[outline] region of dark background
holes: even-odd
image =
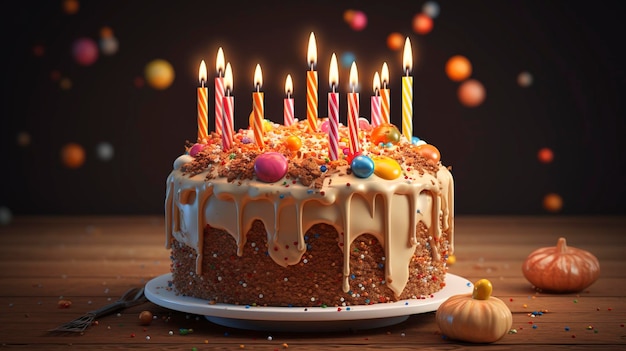
[[[199,61],[204,59],[213,78],[217,48],[223,46],[227,60],[233,64],[236,128],[246,127],[251,105],[253,71],[257,62],[263,67],[266,118],[281,122],[285,75],[292,73],[297,117],[305,117],[305,77],[307,39],[312,30],[317,37],[320,116],[325,116],[328,69],[331,53],[354,52],[360,73],[362,115],[369,117],[370,78],[385,60],[390,66],[393,123],[400,125],[400,101],[401,51],[391,51],[386,44],[387,35],[395,31],[411,38],[414,49],[414,134],[439,147],[444,164],[451,166],[456,182],[456,214],[548,214],[541,203],[546,193],[558,193],[564,201],[559,214],[626,214],[624,89],[625,81],[623,48],[624,14],[618,2],[522,1],[436,1],[441,10],[430,33],[421,36],[412,30],[412,19],[427,1],[144,1],[83,1],[77,14],[65,14],[60,1],[12,1],[13,10],[2,9],[2,90],[0,136],[1,160],[0,206],[17,215],[44,214],[161,214],[165,195],[165,181],[175,158],[183,152],[183,143],[196,137],[196,92]],[[460,83],[449,80],[444,70],[447,59],[458,54],[466,56],[473,64],[472,76],[485,86],[487,98],[479,107],[469,108],[459,103],[456,92]],[[95,63],[87,67],[76,64],[71,53],[72,43],[81,36],[99,40],[101,28],[111,27],[120,49],[113,55],[101,55]],[[141,82],[146,64],[155,58],[170,61],[177,77],[168,89],[156,90]],[[64,167],[59,156],[61,147],[72,141],[85,147],[86,161],[78,170]],[[347,9],[362,10],[368,17],[368,26],[360,32],[351,29],[342,16]],[[97,158],[96,146],[103,141],[114,146],[114,157],[107,161]],[[553,163],[539,163],[536,153],[545,146],[554,150]],[[521,87],[517,82],[518,73],[528,71],[534,79],[530,87]],[[213,86],[209,78],[209,126],[213,126]],[[16,142],[19,133],[27,133],[32,141],[25,146]],[[345,84],[341,98],[341,119],[346,121]],[[349,68],[340,67],[340,82],[347,83]],[[70,89],[61,88],[60,81],[71,81]],[[37,55],[33,48],[45,49]]]

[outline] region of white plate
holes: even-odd
[[[410,315],[435,311],[450,296],[472,292],[473,284],[464,278],[448,273],[445,278],[446,285],[443,289],[429,296],[418,299],[402,300],[398,302],[339,307],[264,307],[223,304],[211,304],[206,300],[176,294],[171,283],[171,272],[157,277],[151,280],[146,284],[145,293],[148,299],[156,304],[173,310],[195,314],[202,315],[211,322],[224,326],[252,330],[275,331],[313,331],[317,332],[328,331],[369,329],[382,327],[404,322]]]

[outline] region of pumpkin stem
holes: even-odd
[[[474,286],[472,297],[473,299],[482,300],[487,300],[490,298],[492,291],[492,286],[491,282],[487,279],[479,279]]]
[[[556,247],[556,251],[560,253],[566,253],[568,249],[567,247],[566,240],[564,237],[560,237],[558,240]]]

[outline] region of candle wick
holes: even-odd
[[[256,92],[259,93],[260,89],[260,84],[256,84]]]
[[[336,85],[334,82],[332,85],[332,93],[335,93],[336,91]]]
[[[410,72],[408,66],[406,69],[406,76],[408,77]]]

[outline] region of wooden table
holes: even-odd
[[[588,349],[613,350],[626,348],[626,217],[456,217],[456,262],[449,271],[473,282],[481,278],[489,278],[494,286],[493,294],[506,302],[513,314],[513,330],[494,344],[476,345],[451,341],[442,336],[435,322],[434,312],[411,316],[402,323],[377,329],[322,334],[248,331],[216,325],[199,316],[166,309],[150,302],[101,318],[81,335],[57,335],[49,333],[49,329],[115,300],[129,288],[143,285],[153,278],[169,272],[169,253],[164,246],[165,239],[163,217],[17,217],[8,225],[0,227],[0,347],[20,349],[123,349],[212,350],[235,349],[258,350],[318,350],[322,349],[345,350],[383,349],[390,350],[488,348],[521,350]],[[554,246],[559,236],[566,237],[569,245],[591,251],[600,261],[602,272],[599,280],[586,290],[577,294],[549,294],[535,292],[522,275],[521,264],[530,252],[539,247]],[[149,326],[140,326],[138,315],[146,309],[156,317]],[[59,300],[71,301],[69,308],[61,308]],[[180,328],[193,329],[192,333],[181,335]],[[533,317],[533,311],[545,313]]]

